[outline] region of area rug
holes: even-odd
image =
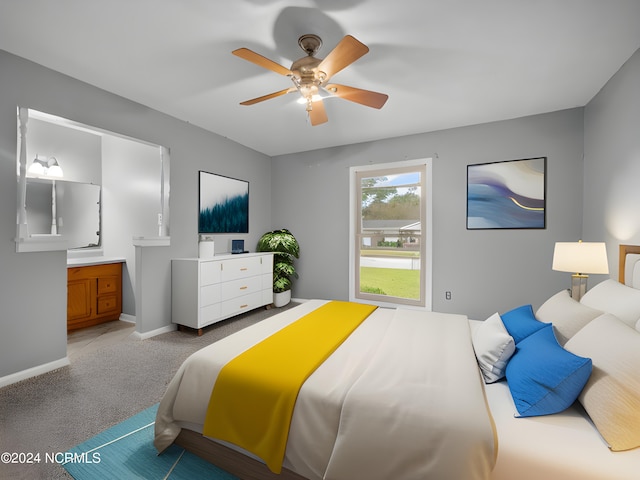
[[[143,479],[148,480],[187,480],[203,478],[214,480],[238,480],[238,478],[173,444],[159,456],[153,445],[154,426],[157,404],[104,431],[67,452],[59,460],[70,475],[77,480]]]

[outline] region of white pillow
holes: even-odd
[[[604,314],[589,323],[568,341],[565,348],[574,354],[592,359],[593,370],[579,398],[580,401],[600,433],[614,451],[629,450],[640,446],[640,333],[633,329],[611,314]]]
[[[473,344],[476,355],[485,383],[492,383],[504,377],[507,363],[515,351],[515,344],[514,340],[507,331],[498,313],[495,313],[486,320],[477,328],[473,331]]]
[[[607,279],[588,290],[581,300],[581,303],[589,307],[613,314],[628,325],[634,328],[640,317],[640,290],[629,287],[612,279]]]
[[[535,315],[538,320],[545,323],[551,323],[557,340],[560,345],[564,346],[567,341],[589,322],[603,313],[602,311],[594,309],[580,303],[571,297],[568,290],[562,290],[547,300],[537,311]]]

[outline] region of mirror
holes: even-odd
[[[169,237],[169,150],[164,147],[92,127],[59,117],[19,106],[18,111],[19,136],[17,166],[19,191],[18,204],[17,251],[39,251],[65,249],[85,256],[92,247],[102,251],[107,245],[113,254],[122,251],[122,238],[143,237]]]
[[[68,249],[100,247],[101,217],[100,213],[101,199],[101,187],[96,185],[58,180],[51,180],[32,178],[27,178],[26,185],[26,205],[29,233],[33,235],[60,234],[65,237]]]

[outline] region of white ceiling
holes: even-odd
[[[585,105],[640,46],[640,0],[303,0],[299,1],[251,0],[0,0],[0,48],[216,133],[268,155],[284,154],[518,117]],[[296,43],[300,34],[319,34],[324,44],[317,56],[322,58],[348,33],[370,47],[369,53],[333,77],[333,82],[389,94],[389,99],[381,111],[338,99],[325,100],[329,123],[313,127],[308,123],[304,106],[297,103],[298,94],[290,94],[251,106],[240,106],[239,102],[292,86],[288,79],[230,54],[235,48],[246,47],[289,68],[294,60],[305,55]]]

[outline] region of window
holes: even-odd
[[[406,305],[431,309],[431,180],[431,159],[423,159],[387,164],[351,168],[350,189],[351,200],[350,219],[350,300],[386,306]]]

